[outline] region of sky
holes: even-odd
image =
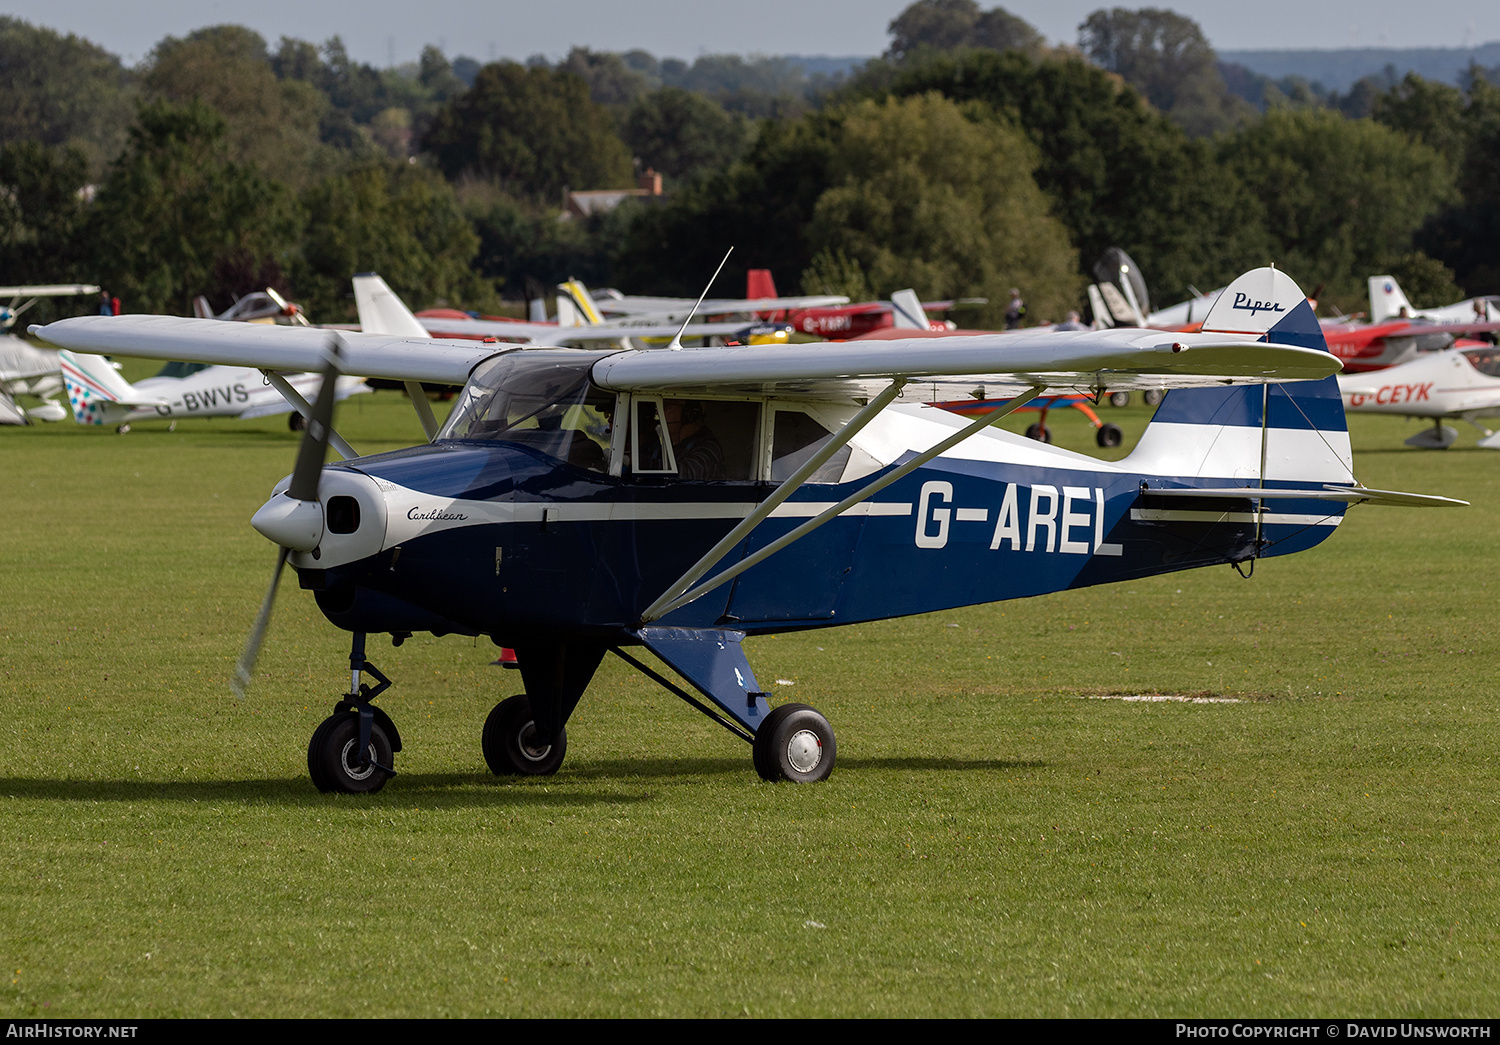
[[[88,39],[134,65],[162,38],[217,24],[232,23],[253,27],[273,45],[283,35],[319,42],[338,34],[354,58],[379,67],[415,60],[424,45],[435,44],[451,57],[467,55],[481,61],[542,55],[560,59],[573,45],[613,51],[641,48],[659,57],[694,58],[703,54],[875,55],[887,47],[886,25],[910,0],[736,0],[571,0],[567,3],[508,0],[218,0],[154,0],[149,4],[101,0],[11,0],[0,13]],[[1156,0],[1148,6],[1166,6],[1199,22],[1216,50],[1373,47],[1464,47],[1500,39],[1500,5],[1491,0],[1427,0],[1419,6],[1408,0],[1261,0],[1254,4],[1233,4],[1218,0]],[[1053,43],[1075,43],[1078,24],[1091,12],[1119,0],[1013,0],[1003,6],[1032,23]]]

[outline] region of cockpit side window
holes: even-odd
[[[747,481],[756,479],[755,466],[759,426],[760,403],[740,401],[635,396],[631,449],[625,471],[638,476],[669,475],[686,480]]]
[[[1482,348],[1480,349],[1466,349],[1463,353],[1467,360],[1478,370],[1485,375],[1500,377],[1500,349],[1492,348]]]
[[[820,422],[802,410],[777,408],[774,412],[773,436],[771,450],[770,479],[778,483],[788,478],[832,437],[832,433]],[[840,483],[852,449],[846,444],[812,474],[808,481],[815,483]]]

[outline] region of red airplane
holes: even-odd
[[[891,301],[875,301],[845,305],[803,308],[762,314],[761,318],[789,322],[798,333],[809,334],[832,340],[852,340],[879,330],[900,329],[896,337],[910,336],[913,330],[928,330],[939,333],[954,333],[953,325],[945,322],[929,320],[924,316],[906,315],[902,303]],[[770,269],[750,269],[747,275],[747,298],[752,300],[778,297]],[[923,310],[946,311],[954,307],[955,301],[922,302]],[[897,318],[903,315],[906,321],[905,327]]]

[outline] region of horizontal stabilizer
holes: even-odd
[[[1391,506],[1422,507],[1441,507],[1468,506],[1471,502],[1439,496],[1331,485],[1318,488],[1303,489],[1252,487],[1148,489],[1142,492],[1154,497],[1169,497],[1235,500],[1253,499],[1268,500],[1323,500]]]

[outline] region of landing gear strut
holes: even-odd
[[[401,740],[393,722],[384,711],[375,707],[372,702],[391,685],[390,680],[364,658],[365,633],[355,633],[350,656],[351,690],[334,708],[334,713],[317,728],[309,741],[308,766],[313,783],[321,792],[370,793],[378,791],[396,772],[393,767],[393,754],[401,749]],[[371,675],[378,683],[373,687],[361,681],[364,673]]]

